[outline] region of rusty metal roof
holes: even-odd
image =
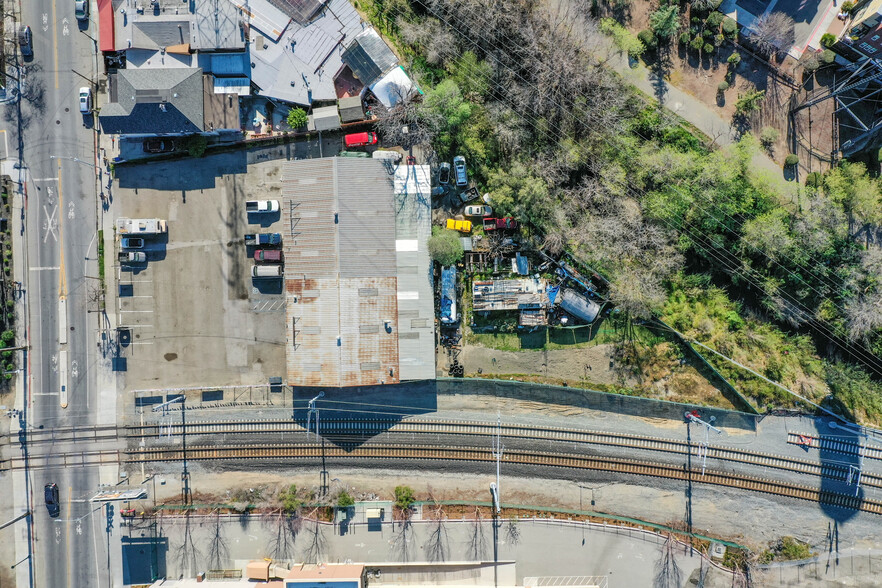
[[[290,162],[282,171],[282,225],[285,260],[288,382],[297,385],[340,387],[399,382],[399,373],[395,222],[392,179],[381,162],[370,159],[325,158]]]

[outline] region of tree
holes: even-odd
[[[659,8],[650,15],[649,20],[650,27],[657,37],[661,39],[669,39],[675,36],[679,29],[679,6],[676,4]]]
[[[303,503],[297,497],[297,486],[293,484],[286,489],[282,490],[279,494],[279,499],[284,513],[288,514],[292,514],[296,513]]]
[[[437,131],[434,143],[440,152],[450,152],[455,145],[454,140],[459,129],[468,121],[472,114],[473,107],[463,96],[457,83],[449,77],[425,93],[422,106],[423,116],[426,120],[430,120]]]
[[[464,253],[459,233],[455,231],[435,226],[433,229],[433,234],[428,241],[427,246],[431,258],[443,266],[449,266],[453,265],[461,259]]]
[[[880,200],[880,188],[878,180],[869,177],[864,163],[852,163],[845,160],[841,165],[829,172],[826,176],[824,181],[825,193],[830,199],[842,206],[849,219],[850,232],[853,232],[855,223],[875,223],[882,222],[882,200]]]
[[[760,141],[764,147],[768,148],[774,145],[777,141],[780,135],[779,131],[773,127],[765,127],[761,130],[760,137]]]
[[[777,11],[763,15],[754,22],[747,37],[763,55],[770,56],[788,50],[795,41],[795,24],[793,18],[782,12]]]
[[[416,146],[429,146],[435,138],[439,122],[433,118],[431,112],[423,106],[420,96],[409,95],[404,88],[397,88],[392,91],[398,95],[396,104],[390,108],[378,104],[374,109],[376,116],[376,126],[378,130],[388,144],[399,145],[406,151]]]
[[[406,510],[410,508],[415,501],[415,497],[413,489],[410,486],[400,485],[394,488],[395,506],[402,510]]]
[[[287,115],[286,121],[288,126],[293,129],[299,129],[305,127],[308,121],[308,117],[306,111],[301,108],[292,108]]]
[[[735,111],[736,115],[742,115],[759,110],[765,95],[765,90],[752,90],[738,96],[736,103],[736,107]]]
[[[185,139],[185,148],[187,149],[190,156],[195,158],[199,158],[203,157],[207,148],[207,138],[203,135],[195,135]]]
[[[722,2],[722,0],[692,0],[691,5],[692,9],[698,12],[707,12],[712,11],[718,9]]]
[[[354,505],[355,501],[346,491],[341,491],[337,498],[337,508],[348,508]]]

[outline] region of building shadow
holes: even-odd
[[[407,417],[437,412],[437,381],[415,381],[400,384],[339,388],[293,387],[293,419],[299,425],[315,433],[317,420],[319,434],[330,443],[348,449],[355,449],[376,436],[383,433]],[[309,410],[309,402],[323,392],[324,396],[316,399],[314,413]]]
[[[211,189],[215,187],[219,177],[232,174],[243,174],[247,172],[247,154],[244,149],[207,156],[199,159],[187,158],[153,162],[117,164],[114,170],[114,175],[118,182],[120,188],[133,189],[147,189],[167,191],[185,191]]]

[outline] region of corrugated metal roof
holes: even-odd
[[[362,83],[369,86],[398,63],[397,58],[388,46],[373,28],[368,28],[357,35],[347,47],[342,56],[343,62],[347,64]]]
[[[398,323],[399,339],[407,342],[399,345],[399,371],[401,380],[435,379],[434,295],[432,277],[432,263],[428,253],[427,243],[431,233],[431,172],[429,166],[399,166],[394,167],[394,194],[397,284],[398,296]]]
[[[308,23],[312,18],[322,7],[325,2],[318,0],[269,0],[273,5],[298,22],[302,24]]]
[[[284,238],[288,336],[287,367],[289,382],[297,385],[350,386],[399,382],[399,371],[394,216],[391,179],[382,164],[370,159],[327,158],[289,162],[282,172],[282,218]]]

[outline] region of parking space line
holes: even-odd
[[[151,341],[138,341],[136,342],[131,342],[128,344],[133,345],[151,345],[155,343]]]
[[[151,310],[130,310],[120,309],[120,312],[139,313],[152,313],[155,311]]]

